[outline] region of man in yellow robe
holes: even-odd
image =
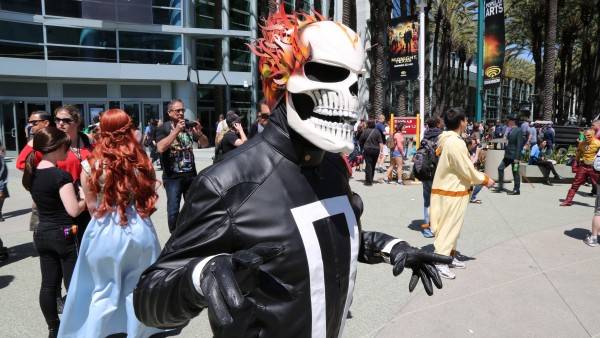
[[[437,167],[433,182],[430,211],[430,225],[435,236],[434,247],[437,254],[450,255],[456,247],[456,243],[464,221],[465,212],[468,205],[472,186],[481,184],[491,188],[495,184],[493,180],[475,169],[468,152],[465,141],[461,137],[467,126],[467,119],[463,110],[459,108],[452,108],[444,116],[445,124],[448,130],[440,135],[436,152],[439,158]],[[436,265],[442,277],[454,280],[455,276],[448,267],[465,268],[464,264],[455,258],[450,266],[446,265]]]

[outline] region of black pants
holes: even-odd
[[[368,184],[372,184],[375,172],[374,170],[380,153],[379,149],[365,149],[364,152],[365,161],[366,165],[365,178],[365,183]]]
[[[543,160],[538,160],[534,162],[534,164],[541,168],[545,179],[549,179],[550,172],[555,176],[553,177],[558,177],[559,175],[556,171],[554,166],[552,162]]]
[[[41,309],[49,328],[56,328],[59,324],[59,319],[57,309],[57,299],[60,295],[57,290],[60,290],[61,278],[61,272],[64,279],[65,286],[68,288],[77,258],[75,242],[75,238],[65,238],[63,227],[56,225],[52,225],[40,223],[38,230],[34,233],[34,242],[39,255],[42,280],[39,296],[39,301]]]
[[[519,165],[519,161],[512,159],[504,158],[500,164],[498,168],[498,175],[499,181],[498,179],[499,188],[503,190],[504,176],[504,171],[506,167],[511,166],[513,174],[514,182],[514,191],[520,191],[520,180]]]

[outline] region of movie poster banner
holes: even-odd
[[[484,87],[491,87],[500,85],[503,71],[505,48],[505,33],[503,0],[485,0],[485,26],[484,49]]]
[[[392,81],[416,80],[418,77],[419,70],[418,65],[418,54],[419,26],[418,17],[404,17],[396,18],[391,20],[391,25],[388,29],[388,38],[390,53],[390,73]]]

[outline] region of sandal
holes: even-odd
[[[477,204],[482,204],[482,201],[478,199],[474,200],[470,200],[470,203]]]

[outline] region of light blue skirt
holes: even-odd
[[[118,212],[112,212],[101,218],[92,218],[83,237],[77,261],[70,284],[59,331],[58,337],[84,337],[88,338],[103,337],[118,333],[126,333],[129,338],[138,337],[148,337],[163,330],[144,326],[135,316],[133,305],[133,291],[142,272],[159,257],[160,247],[154,227],[150,219],[142,219],[132,206],[127,211],[128,225],[124,227],[120,226]]]

